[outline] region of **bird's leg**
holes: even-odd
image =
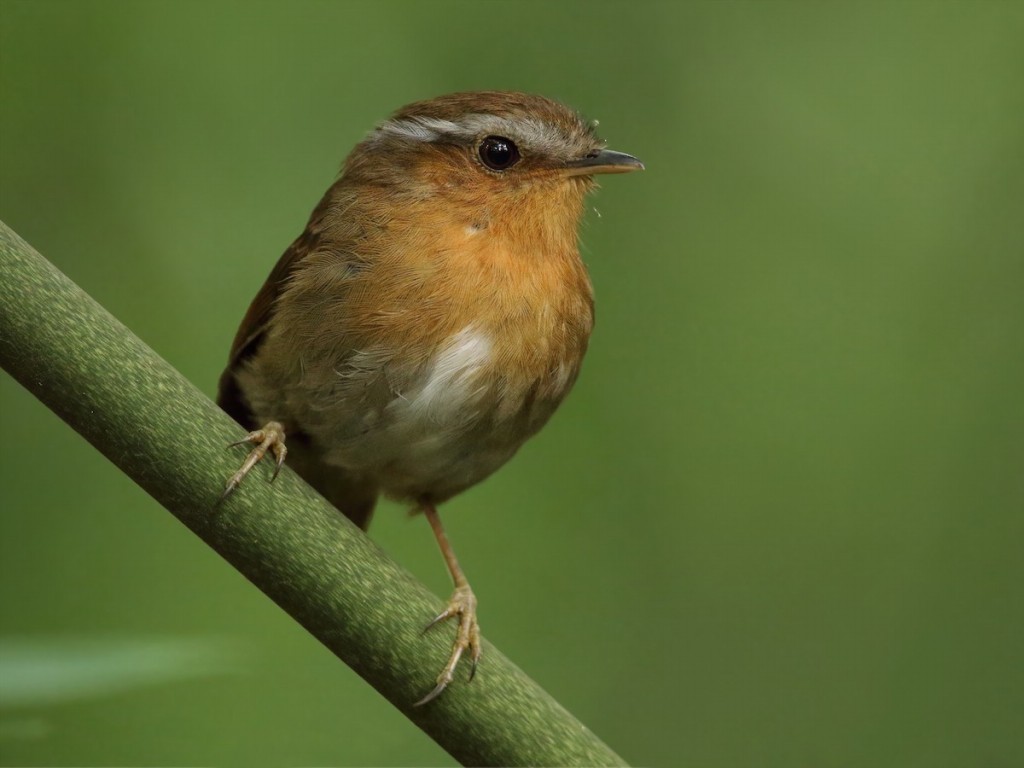
[[[428,624],[425,631],[450,618],[458,617],[458,629],[449,660],[438,677],[436,686],[424,698],[417,702],[416,706],[424,705],[439,696],[453,679],[455,670],[464,652],[469,651],[471,662],[469,680],[473,678],[481,653],[480,633],[476,615],[477,600],[459,564],[446,535],[435,507],[431,504],[423,504],[422,509],[431,526],[452,577],[454,589],[446,609]]]
[[[267,423],[263,428],[249,433],[242,440],[232,443],[228,447],[236,446],[248,443],[254,445],[240,468],[229,479],[219,501],[226,499],[238,486],[251,469],[270,451],[275,459],[275,466],[273,474],[270,479],[271,483],[276,478],[285,460],[287,453],[285,442],[285,430],[281,423],[272,421]]]

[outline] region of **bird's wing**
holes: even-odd
[[[234,374],[238,367],[255,354],[262,344],[278,298],[290,278],[305,258],[316,251],[320,245],[326,222],[327,213],[331,207],[332,187],[313,211],[304,231],[284,252],[250,305],[239,327],[232,344],[227,365],[219,380],[217,402],[225,411],[246,428],[253,429],[260,425],[251,424],[251,414],[239,390]]]

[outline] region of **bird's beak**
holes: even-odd
[[[570,161],[566,165],[566,174],[571,176],[616,173],[623,173],[644,169],[644,164],[635,157],[625,153],[605,149],[593,153],[582,158]]]

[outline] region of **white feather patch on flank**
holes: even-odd
[[[454,121],[431,117],[412,117],[389,120],[381,124],[371,136],[371,140],[379,140],[388,135],[424,143],[443,141],[471,142],[486,135],[506,136],[520,141],[536,150],[555,152],[572,141],[556,126],[545,121],[527,117],[508,118],[484,113],[470,113]]]
[[[564,360],[559,363],[553,378],[555,390],[560,393],[564,391],[568,384],[572,369],[568,363]]]
[[[475,401],[482,390],[475,386],[476,377],[491,358],[492,342],[487,336],[469,325],[451,337],[435,358],[426,379],[419,390],[408,394],[409,407],[412,412],[440,418],[450,413],[457,413]]]

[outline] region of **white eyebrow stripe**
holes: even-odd
[[[513,119],[482,113],[470,113],[456,121],[430,117],[413,117],[389,120],[378,126],[371,139],[381,139],[388,135],[409,140],[427,143],[446,139],[468,142],[487,135],[505,136],[522,142],[535,150],[553,153],[571,143],[570,139],[554,126],[543,121],[528,117]]]
[[[464,132],[459,125],[451,121],[427,117],[420,118],[409,118],[398,120],[389,120],[379,126],[375,133],[385,133],[400,137],[422,142],[433,142],[445,136],[458,137],[464,136]]]

